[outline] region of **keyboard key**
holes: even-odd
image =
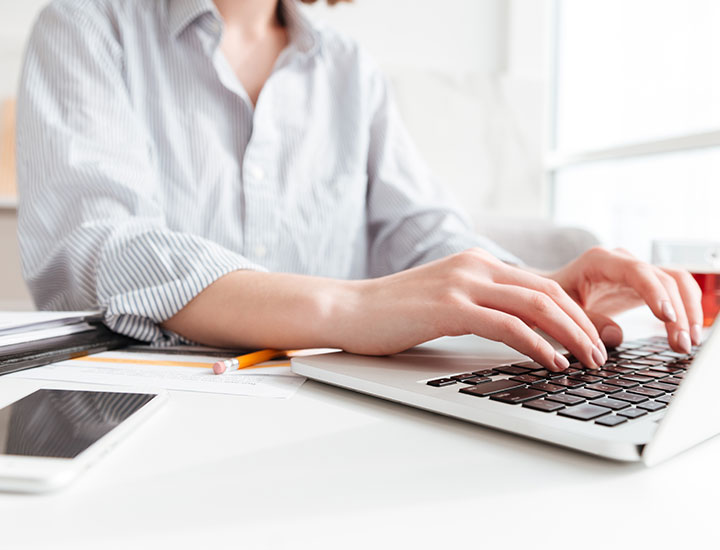
[[[649,355],[646,353],[625,351],[620,353],[615,356],[616,359],[633,360],[638,359],[639,356]]]
[[[534,371],[531,375],[550,379],[555,378],[560,378],[565,376],[566,375],[562,372],[551,372],[546,370],[543,370],[539,371]]]
[[[670,377],[668,378],[662,379],[661,383],[665,384],[669,384],[677,386],[682,382],[682,380],[674,377]]]
[[[576,405],[585,401],[582,397],[575,396],[564,393],[549,395],[544,399],[557,402],[566,405],[571,406]]]
[[[521,367],[527,369],[532,372],[532,371],[536,371],[543,370],[546,368],[536,362],[530,361],[526,362],[514,364],[514,366],[516,366]]]
[[[632,363],[637,365],[641,365],[653,367],[663,365],[664,361],[660,360],[652,360],[645,358],[642,359],[632,360]]]
[[[604,370],[615,372],[621,374],[631,374],[635,372],[635,369],[629,368],[624,366],[616,365],[612,365],[610,366],[606,366],[605,365]]]
[[[521,382],[525,384],[532,384],[543,379],[529,374],[524,374],[526,375],[521,375],[512,377],[509,379],[517,382]]]
[[[486,377],[481,377],[475,376],[477,377],[468,378],[461,381],[461,383],[470,384],[475,385],[485,383],[491,381],[491,379]]]
[[[669,404],[673,396],[671,395],[664,395],[666,396],[659,397],[654,401],[665,404]]]
[[[483,370],[474,371],[473,374],[477,376],[483,377],[487,377],[492,376],[496,374],[493,370],[494,369],[481,369]]]
[[[573,374],[570,378],[589,384],[603,381],[604,380],[600,377],[584,374]]]
[[[598,391],[590,390],[586,388],[581,388],[583,389],[567,390],[566,394],[580,397],[584,399],[591,400],[599,398],[604,396],[604,393]]]
[[[628,380],[634,382],[640,383],[641,384],[645,383],[650,382],[655,379],[650,377],[642,376],[634,374],[635,375],[626,375],[622,376],[623,381],[624,380]]]
[[[633,350],[627,350],[623,352],[622,353],[626,356],[630,355],[628,356],[643,357],[648,356],[650,352],[648,350],[644,350],[641,348],[637,348]]]
[[[609,409],[620,410],[626,408],[630,406],[627,402],[611,398],[601,398],[594,401],[593,405],[601,407],[605,407]]]
[[[676,359],[687,359],[687,354],[683,353],[679,353],[675,351],[665,351],[657,350],[664,355],[667,355]]]
[[[579,366],[577,367],[576,367],[572,365],[567,368],[563,371],[562,370],[562,374],[569,375],[577,373],[582,373],[582,370],[581,365],[577,364]]]
[[[659,366],[655,366],[650,368],[651,371],[660,372],[669,374],[673,374],[679,368],[675,367],[670,367],[665,365],[661,365]]]
[[[613,394],[613,399],[621,400],[633,404],[641,403],[648,400],[648,397],[642,395],[626,392],[620,392],[622,393]]]
[[[666,404],[662,403],[659,403],[655,401],[651,401],[637,405],[638,409],[643,409],[652,412],[665,408]]]
[[[653,382],[645,385],[645,387],[649,388],[658,389],[667,392],[674,392],[677,387],[676,385],[659,382]]]
[[[441,387],[451,385],[456,383],[456,380],[455,380],[451,378],[442,378],[433,380],[427,382],[427,386],[428,385],[436,387]]]
[[[533,388],[549,393],[558,393],[566,389],[565,387],[556,385],[550,383],[544,382],[540,382],[533,384]]]
[[[510,390],[504,391],[491,395],[489,399],[510,404],[517,404],[539,398],[547,394],[544,392],[528,388],[517,388]]]
[[[599,419],[594,422],[600,425],[611,427],[616,426],[623,423],[627,421],[627,419],[619,416],[610,415],[612,416],[606,416]]]
[[[619,373],[603,369],[604,370],[593,371],[593,376],[598,376],[604,378],[611,378],[618,377]]]
[[[508,366],[503,366],[494,368],[493,370],[503,374],[518,375],[526,374],[532,371],[529,369],[511,365],[506,365]]]
[[[638,387],[627,390],[630,394],[631,393],[652,398],[657,397],[665,393],[661,390],[643,387]]]
[[[483,397],[502,391],[518,387],[521,387],[525,384],[509,380],[498,380],[468,387],[464,387],[459,390],[462,393],[476,396]]]
[[[642,409],[634,408],[629,408],[631,409],[626,409],[618,412],[617,414],[628,418],[635,418],[646,415],[647,411]]]
[[[630,388],[637,387],[639,384],[633,381],[625,379],[607,379],[604,383],[611,385],[620,387],[625,389]]]
[[[586,403],[565,409],[557,413],[560,414],[558,415],[585,421],[594,419],[612,412],[610,409]]]
[[[668,377],[667,373],[660,372],[648,369],[644,370],[640,370],[635,373],[637,375],[649,377],[657,379]]]
[[[564,405],[554,402],[543,399],[536,399],[538,400],[529,401],[522,404],[523,407],[529,408],[540,411],[547,412],[552,412],[560,410],[564,408]]]
[[[472,378],[476,376],[474,373],[466,373],[462,374],[456,375],[449,377],[457,381],[462,381],[463,379]]]
[[[584,383],[567,377],[565,378],[561,378],[552,380],[550,384],[563,386],[567,388],[571,388],[572,389],[582,387]]]
[[[591,390],[598,391],[605,393],[615,393],[621,391],[621,388],[619,387],[603,383],[598,383],[594,384],[586,385],[586,388]]]

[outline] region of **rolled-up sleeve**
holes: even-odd
[[[370,245],[369,260],[371,275],[378,276],[399,271],[474,247],[481,247],[507,263],[521,264],[520,260],[490,240],[479,235],[473,230],[471,223],[446,190],[434,180],[425,163],[417,151],[401,119],[385,79],[378,70],[371,70],[372,78],[372,115],[368,164],[368,221]]]
[[[180,338],[158,326],[184,307],[190,300],[223,274],[242,269],[264,270],[250,260],[207,239],[168,229],[164,214],[150,140],[144,126],[134,114],[124,77],[122,49],[109,18],[92,18],[85,9],[69,9],[66,3],[54,3],[41,14],[30,39],[18,96],[18,133],[19,233],[24,275],[38,307],[42,309],[71,309],[102,308],[110,328],[139,339],[159,343],[176,341]]]

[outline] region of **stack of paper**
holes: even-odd
[[[82,311],[66,312],[0,312],[0,374],[5,374],[79,356],[126,346],[134,341],[111,331],[101,323],[101,313],[94,311]]]
[[[87,311],[79,312],[0,312],[0,348],[5,348],[13,345],[84,332],[94,330],[89,321],[98,321],[100,317],[99,312]]]

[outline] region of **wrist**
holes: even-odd
[[[327,342],[327,347],[345,349],[351,346],[353,335],[356,331],[362,315],[363,296],[367,294],[371,281],[351,280],[332,280],[326,285],[322,285],[317,296],[317,314],[319,334],[323,340]]]

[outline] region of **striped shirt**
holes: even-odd
[[[289,272],[338,278],[366,278],[392,273],[474,246],[481,246],[512,262],[514,258],[473,233],[470,224],[431,177],[410,140],[378,68],[356,44],[340,34],[308,20],[293,0],[282,0],[279,9],[290,38],[254,106],[220,50],[223,22],[211,0],[55,0],[40,14],[28,44],[18,100],[19,235],[24,275],[38,307],[45,309],[103,309],[108,326],[121,333],[159,344],[176,342],[180,337],[158,326],[219,277],[234,270]]]

